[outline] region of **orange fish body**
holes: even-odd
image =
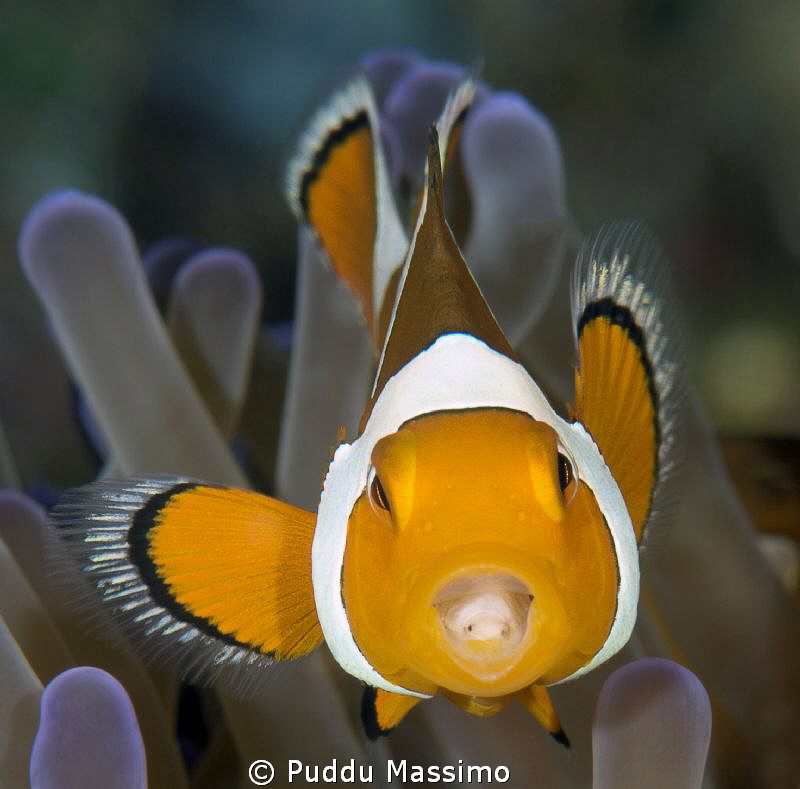
[[[394,206],[379,140],[378,115],[366,81],[357,78],[314,117],[289,168],[288,193],[297,215],[312,228],[337,274],[352,291],[380,357],[375,382],[355,440],[340,443],[332,456],[316,516],[262,495],[180,480],[103,481],[67,494],[53,515],[102,595],[145,640],[168,644],[184,669],[261,666],[311,652],[323,639],[342,668],[368,685],[362,713],[370,736],[386,733],[418,702],[439,692],[477,716],[496,713],[513,698],[523,703],[557,739],[565,739],[544,687],[585,674],[626,644],[635,623],[639,584],[638,545],[672,464],[676,393],[673,344],[664,330],[662,301],[643,282],[660,259],[656,245],[634,225],[614,225],[584,245],[575,270],[573,312],[578,358],[574,421],[563,420],[516,357],[468,269],[443,214],[443,176],[474,94],[469,79],[452,95],[431,133],[425,179],[409,240]]]

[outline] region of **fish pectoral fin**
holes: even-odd
[[[578,356],[574,415],[591,434],[622,493],[639,541],[653,513],[663,510],[669,491],[665,484],[675,468],[676,431],[682,399],[682,388],[677,370],[678,342],[664,271],[666,262],[656,240],[635,223],[614,223],[586,241],[580,252],[573,282],[572,309]]]
[[[550,698],[549,693],[545,687],[535,684],[517,692],[514,696],[536,719],[556,741],[567,748],[570,748],[570,742],[561,725],[560,720]]]
[[[66,493],[51,515],[61,538],[114,617],[134,636],[133,643],[147,653],[164,655],[184,673],[193,677],[214,678],[227,667],[261,667],[277,660],[295,658],[311,651],[323,640],[314,602],[311,574],[311,546],[315,525],[315,515],[260,494],[164,476],[150,479],[102,480]]]
[[[401,694],[397,694],[370,686],[366,686],[362,697],[361,712],[361,717],[366,735],[372,741],[389,734],[422,699],[418,697]]]

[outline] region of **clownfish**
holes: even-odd
[[[324,641],[341,668],[366,684],[361,715],[370,738],[387,733],[418,703],[439,693],[476,716],[494,715],[513,699],[523,704],[559,742],[567,742],[546,687],[577,678],[610,658],[628,641],[635,623],[639,591],[639,545],[663,498],[665,481],[674,465],[677,388],[676,361],[663,297],[653,285],[664,260],[657,243],[637,224],[619,223],[606,227],[582,245],[573,276],[572,315],[577,354],[574,402],[568,420],[559,415],[515,354],[473,279],[445,218],[443,180],[476,88],[469,78],[452,94],[429,136],[425,175],[408,235],[392,196],[374,99],[364,78],[356,78],[313,117],[288,168],[288,196],[296,215],[312,230],[336,274],[353,293],[379,358],[374,383],[355,438],[341,441],[332,453],[316,514],[263,495],[187,479],[158,477],[99,481],[67,493],[52,514],[60,533],[104,600],[147,649],[170,655],[184,672],[213,674],[306,656]]]

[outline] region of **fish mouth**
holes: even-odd
[[[493,697],[512,693],[535,682],[547,672],[566,647],[571,631],[568,613],[550,561],[538,555],[531,556],[511,545],[475,542],[457,546],[440,554],[438,560],[413,577],[404,605],[404,616],[401,626],[405,662],[408,668],[426,680],[453,693],[472,696]]]
[[[509,573],[488,573],[456,578],[444,584],[435,595],[433,601],[445,639],[455,654],[473,664],[488,664],[513,655],[525,640],[528,633],[534,596],[524,582]]]

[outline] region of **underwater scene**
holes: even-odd
[[[549,789],[793,789],[800,784],[800,63],[800,8],[790,1],[502,2],[184,3],[168,0],[134,4],[17,6],[0,30],[0,530],[0,788],[230,789],[251,786],[488,784]]]

